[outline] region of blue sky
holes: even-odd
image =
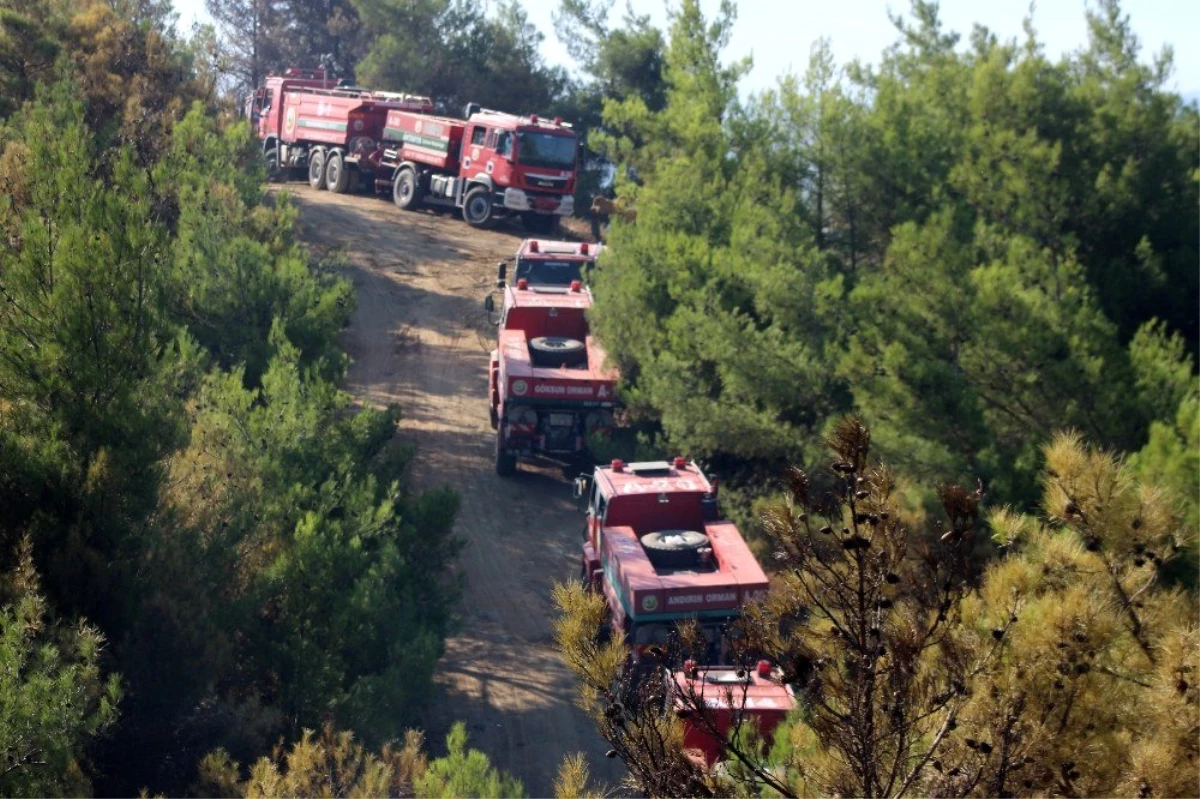
[[[791,69],[803,71],[812,42],[822,36],[828,37],[839,64],[858,58],[866,62],[877,62],[880,52],[896,38],[887,10],[904,11],[910,6],[903,0],[738,0],[738,17],[728,52],[729,57],[753,55],[754,69],[744,82],[743,90],[754,91],[774,85],[776,78]],[[1194,100],[1200,96],[1200,2],[1180,0],[1126,0],[1124,7],[1143,46],[1143,60],[1148,60],[1166,44],[1174,48],[1175,68],[1170,87]],[[943,0],[940,11],[946,27],[967,37],[974,23],[984,24],[1003,39],[1022,36],[1022,21],[1029,12],[1030,0],[988,0],[982,3],[963,0]],[[1038,0],[1033,12],[1034,24],[1049,56],[1058,56],[1086,45],[1085,0]],[[522,0],[531,20],[546,36],[542,51],[548,62],[570,66],[570,58],[553,32],[552,15],[559,0]],[[206,19],[202,0],[176,0],[181,26],[186,30],[194,18]],[[647,13],[663,28],[667,27],[667,1],[642,0],[633,4],[639,13]],[[720,0],[700,0],[707,14],[712,14]],[[626,0],[618,0],[613,14],[622,15]]]

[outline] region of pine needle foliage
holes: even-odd
[[[818,474],[790,468],[781,479],[782,498],[762,514],[775,572],[767,599],[747,609],[738,645],[778,662],[801,703],[765,750],[750,737],[733,735],[726,744],[727,766],[711,774],[681,769],[673,714],[647,713],[624,697],[652,698],[663,677],[624,669],[614,644],[596,644],[605,601],[576,587],[557,589],[559,649],[582,680],[581,701],[639,786],[653,795],[757,795],[765,789],[786,796],[843,795],[874,796],[1195,796],[1200,793],[1200,618],[1194,594],[1170,579],[1170,566],[1194,545],[1197,533],[1185,503],[1160,486],[1141,481],[1135,468],[1115,455],[1086,445],[1077,433],[1058,433],[1046,447],[1040,515],[987,505],[984,487],[938,486],[942,515],[921,529],[902,520],[891,471],[871,456],[871,433],[859,420],[848,416],[836,422],[827,441],[833,462]],[[691,709],[703,721],[703,704]]]

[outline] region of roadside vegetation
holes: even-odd
[[[601,607],[564,586],[558,642],[583,684],[581,700],[643,791],[657,795],[1197,795],[1197,528],[1200,524],[1200,383],[1196,380],[1200,113],[1167,89],[1171,54],[1146,55],[1114,0],[1088,11],[1089,47],[1053,61],[1031,28],[1016,42],[976,29],[965,39],[941,27],[935,4],[916,0],[877,66],[835,64],[827,42],[814,43],[808,69],[753,97],[738,91],[749,64],[723,58],[737,10],[728,0],[707,20],[695,0],[680,0],[666,32],[611,0],[560,0],[555,25],[579,71],[548,65],[520,3],[375,0],[207,0],[218,26],[178,35],[166,1],[0,2],[0,750],[0,795],[522,795],[521,783],[494,769],[455,726],[442,757],[429,758],[415,726],[454,615],[454,487],[416,493],[406,486],[412,455],[392,441],[401,409],[360,409],[337,387],[348,363],[335,338],[355,307],[352,286],[310,259],[294,238],[295,211],[283,195],[266,198],[257,146],[232,100],[272,70],[323,62],[337,74],[377,88],[431,94],[451,114],[467,102],[573,120],[587,145],[577,207],[603,192],[634,214],[611,219],[591,323],[621,370],[638,450],[697,456],[721,473],[735,518],[752,522],[778,588],[752,616],[745,639],[784,667],[806,701],[768,750],[740,740],[741,765],[720,778],[697,771],[680,749],[673,719],[610,701],[623,653],[591,641]],[[595,795],[582,757],[563,763],[560,795]]]
[[[965,42],[940,26],[936,4],[919,2],[895,21],[899,38],[875,67],[834,64],[826,41],[814,44],[809,70],[747,100],[737,89],[749,65],[722,60],[736,10],[726,2],[711,20],[685,0],[674,17],[662,60],[665,102],[653,108],[640,96],[608,100],[592,143],[616,165],[617,201],[637,210],[634,222],[614,218],[595,286],[594,328],[621,369],[642,448],[704,456],[736,489],[724,494],[757,533],[759,555],[774,573],[770,598],[750,611],[735,639],[749,668],[763,654],[782,667],[801,704],[769,748],[744,728],[731,734],[724,768],[705,772],[682,749],[683,721],[663,709],[661,674],[627,670],[623,643],[597,641],[605,601],[573,585],[557,589],[559,649],[582,683],[579,700],[641,791],[661,796],[984,796],[1047,795],[1196,796],[1200,790],[1197,607],[1197,488],[1200,484],[1200,383],[1196,380],[1198,110],[1165,89],[1171,53],[1146,61],[1119,5],[1109,1],[1088,12],[1090,45],[1056,62],[1046,56],[1031,25],[1023,41],[1003,42],[979,28]],[[577,760],[562,766],[563,796],[594,790]]]
[[[201,757],[219,747],[244,763],[330,723],[374,747],[400,736],[416,719],[449,628],[458,585],[445,568],[459,548],[450,534],[458,499],[450,488],[415,494],[404,487],[410,454],[391,442],[400,410],[353,409],[337,385],[347,362],[333,337],[347,322],[355,301],[349,283],[313,265],[293,237],[294,211],[286,200],[264,201],[261,170],[249,128],[221,116],[200,40],[176,39],[163,5],[35,4],[2,10],[4,109],[0,163],[0,560],[4,578],[0,655],[6,665],[0,708],[4,795],[183,793],[195,781]]]
[[[727,476],[762,484],[784,464],[823,458],[822,441],[834,419],[853,411],[871,423],[878,453],[918,486],[949,479],[982,479],[992,500],[1031,509],[1038,499],[1043,446],[1060,430],[1075,429],[1094,445],[1133,455],[1148,447],[1151,429],[1171,429],[1177,452],[1197,436],[1187,425],[1197,401],[1197,153],[1200,114],[1163,87],[1171,70],[1169,52],[1148,63],[1117,4],[1105,3],[1089,14],[1090,46],[1055,63],[1045,55],[1032,27],[1023,41],[1003,42],[979,29],[966,41],[940,27],[936,5],[919,2],[897,22],[898,40],[875,67],[834,64],[827,43],[816,42],[807,72],[782,78],[775,90],[744,100],[737,89],[748,65],[721,61],[735,15],[730,3],[711,21],[688,1],[676,16],[664,57],[667,104],[654,111],[639,97],[605,101],[602,148],[618,166],[618,194],[638,210],[636,223],[613,222],[604,267],[597,271],[594,326],[626,378],[625,397],[660,448],[709,458]],[[913,488],[907,501],[932,507],[932,491]],[[1138,456],[1146,462],[1166,454],[1156,446]]]

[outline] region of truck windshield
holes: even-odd
[[[572,281],[583,280],[583,261],[558,261],[518,258],[514,279],[525,279],[531,284],[561,286],[569,286]]]
[[[570,169],[574,167],[576,155],[576,137],[569,135],[559,135],[525,131],[518,133],[518,144],[517,157],[520,164],[530,166],[538,166],[565,169]]]

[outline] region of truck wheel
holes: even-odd
[[[485,228],[491,226],[495,221],[493,212],[492,193],[486,186],[477,185],[468,191],[465,197],[463,208],[463,218],[470,225],[477,228]]]
[[[349,186],[350,173],[345,164],[343,156],[340,152],[334,151],[327,156],[325,170],[325,180],[328,190],[335,193],[345,193]]]
[[[549,235],[555,232],[558,226],[559,220],[559,216],[532,212],[527,212],[522,215],[522,222],[525,229],[531,233],[542,235]]]
[[[698,559],[698,551],[703,548],[709,546],[709,538],[704,534],[696,531],[672,529],[654,532],[642,536],[640,540],[653,565],[660,567],[687,567],[695,565]]]
[[[325,176],[325,160],[324,153],[320,151],[314,151],[309,154],[308,181],[310,186],[314,189],[321,190],[326,187]]]
[[[278,148],[272,148],[267,151],[264,156],[267,174],[267,180],[269,183],[280,182],[282,173],[278,163]]]
[[[495,459],[495,470],[497,475],[503,477],[513,476],[517,472],[516,463],[516,456],[506,452],[503,446],[504,442],[502,431],[498,431],[496,436]]]
[[[396,206],[405,210],[413,209],[421,202],[423,193],[420,188],[415,171],[409,168],[402,168],[397,173],[393,185],[393,200]]]
[[[532,338],[528,344],[534,365],[553,367],[576,365],[586,360],[586,347],[584,342],[575,339],[553,336],[546,336]]]
[[[491,425],[493,429],[499,429],[499,420],[497,410],[494,406],[489,406],[489,414]]]

